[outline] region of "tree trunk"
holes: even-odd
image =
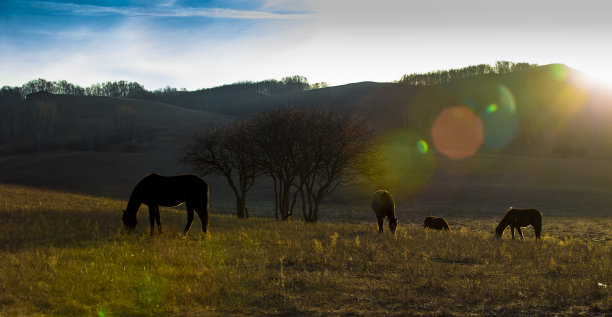
[[[278,220],[279,220],[279,196],[277,186],[277,182],[276,177],[273,177],[274,184],[274,188],[275,210],[275,219]]]
[[[236,206],[237,213],[237,217],[240,218],[248,218],[248,212],[245,206],[245,198],[243,194],[242,196],[238,196],[236,200],[237,202],[237,208]]]
[[[311,217],[311,222],[316,223],[318,220],[318,213],[321,200],[322,199],[315,199],[312,216]]]
[[[246,207],[246,193],[243,193],[242,197],[242,202],[245,218],[249,218],[249,212],[247,208]]]
[[[280,208],[281,220],[285,221],[289,219],[290,215],[289,207],[289,201],[290,183],[289,185],[285,184],[282,189],[281,195]]]
[[[307,216],[306,209],[306,203],[304,195],[304,191],[303,187],[300,191],[302,203],[302,210],[304,217],[305,220]]]

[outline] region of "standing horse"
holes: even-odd
[[[385,190],[377,190],[373,196],[372,201],[372,210],[376,213],[378,224],[379,233],[383,233],[383,226],[384,218],[387,217],[389,222],[389,228],[394,235],[397,227],[398,220],[395,216],[395,204],[393,199],[391,195]]]
[[[449,227],[447,222],[443,217],[439,217],[429,216],[425,218],[424,223],[424,228],[427,228],[439,230],[443,230],[449,231]]]
[[[495,231],[497,237],[501,238],[506,227],[510,225],[512,238],[514,240],[514,231],[515,227],[522,240],[524,237],[520,228],[529,226],[530,225],[534,228],[535,234],[535,238],[539,240],[542,229],[542,213],[535,209],[515,209],[514,207],[510,207],[507,211],[505,215],[496,228]]]
[[[123,211],[123,222],[126,228],[131,231],[136,227],[137,221],[137,213],[141,204],[146,204],[149,208],[150,230],[154,234],[154,221],[156,221],[161,234],[162,230],[159,211],[159,205],[169,207],[179,205],[185,201],[187,212],[187,222],[184,232],[185,236],[188,232],[194,218],[194,210],[196,211],[202,223],[202,229],[204,233],[207,233],[209,206],[209,188],[207,182],[194,175],[164,176],[155,173],[151,173],[144,177],[135,187],[132,192],[128,202],[127,209]]]

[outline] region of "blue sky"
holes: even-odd
[[[32,79],[65,80],[84,86],[99,82],[119,80],[137,81],[150,90],[168,86],[192,90],[247,80],[254,81],[296,75],[306,76],[310,82],[325,82],[334,85],[363,81],[393,81],[407,73],[424,72],[505,60],[543,64],[558,62],[580,69],[603,81],[612,82],[608,77],[612,70],[612,25],[609,6],[605,1],[577,1],[566,3],[548,0],[493,1],[489,0],[373,1],[346,0],[176,1],[58,1],[0,0],[0,85],[20,85]]]

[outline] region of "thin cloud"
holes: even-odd
[[[84,16],[92,16],[115,15],[130,17],[201,17],[216,18],[266,20],[284,20],[307,19],[315,16],[311,13],[280,13],[267,11],[249,10],[245,10],[222,8],[188,7],[177,6],[171,1],[155,7],[105,6],[83,4],[52,2],[42,2],[33,2],[31,6],[50,12],[61,12]]]

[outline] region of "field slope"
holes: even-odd
[[[418,223],[401,223],[396,236],[376,233],[374,222],[360,224],[283,222],[260,218],[244,220],[212,214],[210,235],[201,235],[197,221],[186,239],[178,235],[186,219],[183,209],[162,209],[162,219],[166,232],[162,235],[148,236],[147,212],[141,211],[137,233],[129,235],[122,231],[119,210],[124,201],[9,185],[0,186],[0,316],[20,315],[177,316],[222,315],[417,315],[612,315],[612,242],[605,240],[612,232],[612,219],[545,218],[543,241],[534,241],[531,228],[525,229],[526,241],[511,241],[506,235],[501,241],[491,238],[490,229],[496,222],[490,219],[468,220],[452,219],[450,233],[427,231]],[[589,232],[599,232],[598,239],[591,239]]]

